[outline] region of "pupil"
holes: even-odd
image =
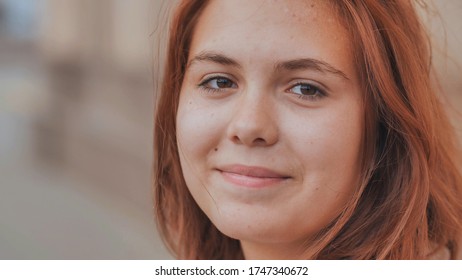
[[[301,90],[302,94],[307,95],[314,95],[316,92],[315,88],[309,85],[301,85]]]
[[[217,79],[217,86],[220,88],[228,88],[232,86],[231,82],[227,79],[220,78],[222,79]]]

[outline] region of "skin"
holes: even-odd
[[[299,259],[307,240],[336,218],[351,197],[358,183],[359,165],[364,126],[363,96],[354,66],[352,47],[347,30],[340,24],[334,11],[325,1],[294,0],[290,1],[263,1],[226,0],[210,2],[200,17],[194,32],[187,69],[181,90],[177,119],[177,141],[184,178],[191,193],[198,205],[221,232],[240,241],[246,259]]]

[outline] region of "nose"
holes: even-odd
[[[244,94],[239,97],[239,102],[237,102],[235,110],[227,130],[228,137],[233,143],[249,146],[270,146],[275,144],[278,140],[278,128],[272,104],[270,98],[262,98],[261,95],[257,96],[251,96],[248,94]]]

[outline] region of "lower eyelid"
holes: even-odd
[[[207,86],[208,81],[207,80],[198,84],[196,88],[199,90],[204,92],[208,94],[209,92],[210,94],[217,93],[225,93],[231,91],[229,90],[233,90],[238,87],[237,86],[229,88],[215,88]]]
[[[306,100],[315,101],[319,99],[321,99],[326,96],[324,96],[320,94],[316,95],[297,95],[296,97],[300,99]]]

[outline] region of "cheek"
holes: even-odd
[[[186,96],[180,98],[176,122],[177,128],[177,139],[180,152],[182,151],[186,156],[195,156],[194,161],[200,159],[200,157],[214,149],[214,145],[218,144],[221,128],[220,114],[218,116],[213,108],[199,104],[187,94],[183,94]]]
[[[362,140],[363,122],[363,112],[361,104],[357,102],[353,103],[345,103],[341,106],[337,106],[318,114],[314,114],[300,122],[291,126],[291,148],[294,154],[298,156],[303,174],[303,181],[318,185],[328,185],[338,190],[342,190],[353,187],[360,171],[360,156]]]
[[[209,191],[204,191],[209,188],[210,160],[215,154],[221,139],[224,133],[225,114],[216,111],[216,106],[211,106],[204,104],[203,100],[194,97],[194,93],[182,92],[180,99],[176,121],[177,133],[177,143],[179,152],[180,162],[184,179],[189,190],[195,201],[204,212],[209,213],[208,209],[213,208],[213,199],[210,199]]]
[[[187,185],[194,194],[194,189],[198,186],[202,186],[207,180],[207,176],[210,171],[210,161],[217,154],[218,146],[225,133],[226,113],[218,110],[216,106],[212,106],[200,98],[196,98],[197,93],[193,92],[182,92],[181,94],[176,121],[177,131],[177,142],[182,170]]]

